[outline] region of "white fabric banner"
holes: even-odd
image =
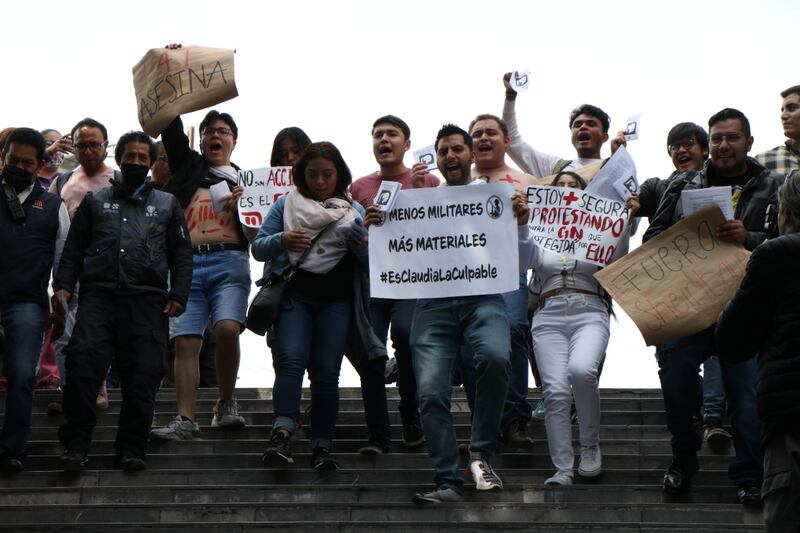
[[[271,207],[279,197],[289,193],[294,188],[292,167],[268,167],[248,170],[240,170],[238,176],[238,183],[245,188],[239,200],[238,205],[239,220],[243,225],[254,228],[259,228]]]
[[[624,202],[600,197],[578,189],[547,186],[528,186],[527,197],[531,210],[530,226],[536,242],[545,250],[574,259],[604,266],[609,264],[618,247],[620,238],[626,235],[626,228],[628,213]]]
[[[399,299],[436,298],[504,293],[519,287],[518,230],[511,206],[512,186],[492,184],[491,185],[446,187],[401,190],[394,208],[386,214],[382,225],[372,225],[369,230],[369,254],[372,297]]]

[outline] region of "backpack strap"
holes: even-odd
[[[60,174],[56,179],[56,183],[57,195],[61,198],[61,193],[64,185],[70,178],[74,171],[67,171]]]
[[[572,163],[572,160],[559,159],[554,166],[552,170],[552,174],[557,174]]]

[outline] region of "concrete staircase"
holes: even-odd
[[[567,488],[544,488],[543,482],[553,471],[548,457],[543,424],[534,422],[528,429],[536,444],[532,450],[505,452],[493,464],[506,485],[504,492],[485,494],[466,488],[466,503],[428,508],[411,503],[412,494],[431,485],[432,471],[425,449],[410,450],[395,441],[390,453],[376,458],[358,456],[357,450],[367,439],[359,388],[341,389],[340,417],[333,451],[343,469],[322,474],[310,470],[310,443],[301,431],[293,438],[294,465],[287,469],[266,468],[260,459],[269,435],[272,409],[271,389],[244,389],[236,392],[248,425],[243,431],[227,432],[209,427],[216,390],[201,390],[198,410],[203,440],[150,445],[146,471],[128,474],[113,468],[113,442],[120,399],[118,391],[110,391],[110,408],[100,416],[87,469],[78,476],[61,473],[56,466],[60,451],[55,432],[63,417],[46,415],[46,404],[59,398],[59,392],[37,391],[25,473],[0,477],[0,531],[29,532],[51,531],[242,532],[296,529],[320,532],[481,530],[667,532],[721,532],[762,531],[760,511],[734,504],[735,491],[726,474],[732,450],[700,452],[701,470],[690,493],[677,499],[661,492],[661,477],[671,458],[660,390],[602,390],[602,428],[603,474],[591,480],[576,478],[576,484]],[[454,389],[453,409],[459,441],[468,440],[469,411],[461,389]],[[157,399],[157,425],[166,424],[175,414],[174,390],[161,390]],[[389,388],[394,438],[399,441],[400,431],[396,388]],[[304,406],[308,405],[308,391],[304,391]]]

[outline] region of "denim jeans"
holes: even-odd
[[[293,434],[299,416],[303,376],[307,369],[311,387],[312,423],[312,446],[330,448],[338,413],[339,397],[338,384],[341,364],[346,345],[353,313],[352,300],[321,300],[298,294],[290,289],[282,304],[280,313],[275,324],[275,338],[272,350],[275,379],[273,391],[274,413],[273,429],[284,429]]]
[[[181,336],[202,336],[209,325],[213,328],[220,320],[231,320],[244,324],[251,285],[248,253],[243,251],[225,250],[201,254],[193,254],[193,267],[191,288],[185,311],[179,316],[170,318],[170,338]]]
[[[502,294],[509,322],[511,332],[510,337],[511,347],[509,384],[501,422],[501,428],[505,428],[509,423],[516,420],[526,424],[532,419],[532,409],[527,400],[529,364],[530,360],[529,343],[529,324],[527,318],[528,291],[526,285],[514,291]],[[460,356],[459,367],[470,410],[473,411],[475,400],[475,381],[476,377],[472,362],[472,353],[468,345],[463,345],[460,350]]]
[[[471,347],[476,375],[475,409],[473,413],[470,446],[470,457],[489,460],[494,455],[508,383],[510,349],[510,332],[503,298],[499,295],[450,298],[424,299],[417,302],[411,328],[411,345],[414,355],[414,363],[422,425],[435,474],[435,484],[458,487],[464,484],[459,469],[459,455],[451,410],[452,376],[453,366],[463,342]]]
[[[714,353],[714,325],[696,334],[664,342],[658,354],[659,373],[666,410],[667,427],[673,436],[671,441],[673,453],[678,456],[694,455],[701,447],[702,439],[695,430],[692,419],[696,406],[696,395],[697,377],[701,363]],[[723,382],[731,416],[735,457],[729,468],[729,475],[734,483],[760,482],[762,478],[762,454],[760,444],[760,426],[756,401],[757,361],[755,355],[750,360],[735,364],[720,361]]]
[[[720,422],[725,411],[725,394],[722,379],[722,373],[719,360],[717,356],[711,356],[703,363],[703,379],[702,384],[703,406],[703,417],[706,422],[713,420]]]
[[[506,398],[501,425],[504,429],[510,422],[517,420],[526,425],[532,418],[532,409],[527,400],[529,365],[529,343],[530,327],[527,318],[528,292],[527,285],[523,279],[519,289],[502,295],[505,302],[511,333],[511,354],[510,359],[511,365],[508,392]]]
[[[400,399],[398,407],[403,420],[410,420],[415,416],[418,409],[416,382],[413,371],[412,354],[409,339],[412,318],[416,300],[396,300],[376,298],[372,298],[370,302],[370,314],[373,328],[377,337],[385,343],[391,322],[391,339],[398,367],[398,384]]]
[[[8,457],[22,460],[25,458],[24,449],[30,434],[32,405],[35,380],[35,370],[41,349],[44,330],[44,314],[42,306],[35,303],[22,302],[0,305],[0,317],[5,333],[6,350],[3,354],[3,371],[7,379],[7,390],[4,419],[0,444],[0,457]]]

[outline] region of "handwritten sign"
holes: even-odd
[[[238,171],[238,184],[244,188],[243,193],[238,202],[238,208],[239,220],[243,225],[254,228],[259,228],[271,207],[279,197],[289,193],[294,187],[292,167],[286,166],[269,167]]]
[[[530,226],[536,241],[543,249],[571,258],[603,266],[608,265],[614,256],[620,240],[625,233],[629,213],[623,202],[600,197],[577,189],[554,187],[529,186],[526,193],[531,210]]]
[[[742,280],[750,253],[741,246],[716,239],[715,228],[726,220],[717,206],[710,206],[684,219],[608,267],[595,274],[596,278],[636,324],[648,345],[659,344],[667,340],[694,334],[714,324],[721,310],[733,295]]]
[[[519,282],[518,249],[516,221],[511,208],[511,187],[493,184],[404,190],[398,196],[394,208],[386,214],[383,224],[369,227],[369,250],[371,293],[372,297],[401,299],[434,298],[502,293],[517,289]]]
[[[138,109],[139,122],[145,132],[155,138],[176,117],[184,113],[202,109],[233,98],[238,95],[234,77],[234,50],[194,46],[189,46],[172,50],[159,48],[149,50],[133,68],[134,86]]]

